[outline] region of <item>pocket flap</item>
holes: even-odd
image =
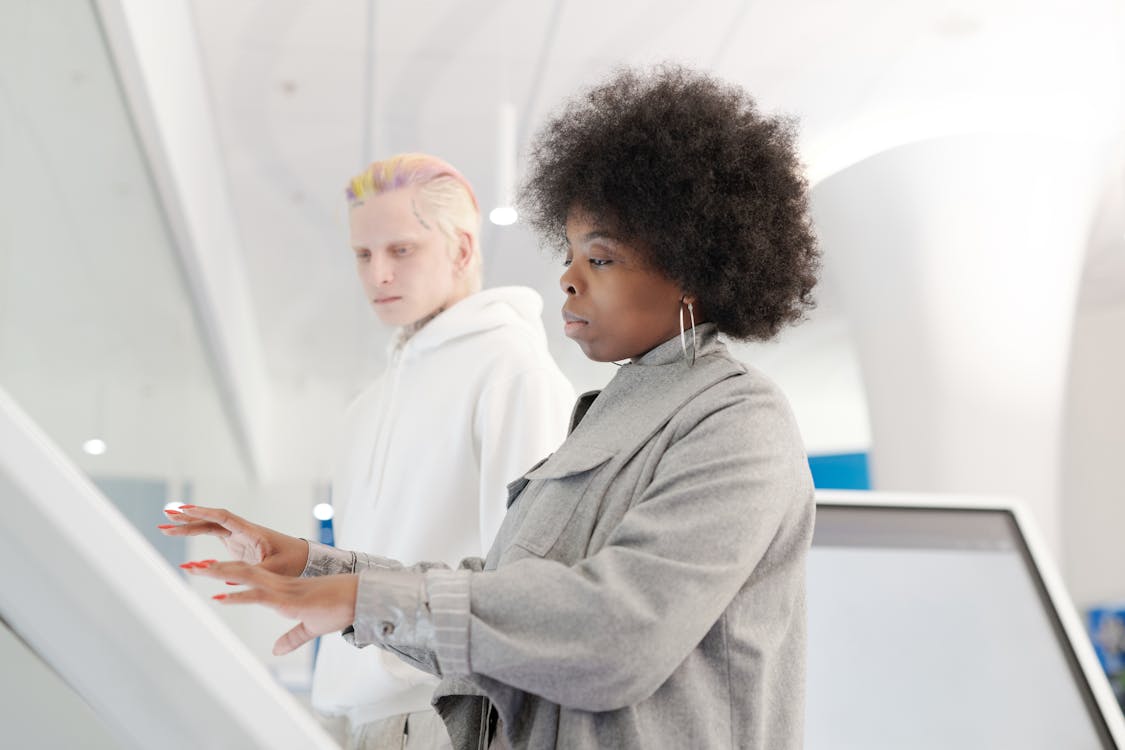
[[[550,454],[539,461],[524,475],[506,485],[508,496],[506,506],[509,509],[530,482],[527,475],[536,470],[549,460],[552,454]]]
[[[567,450],[561,449],[549,457],[544,463],[525,474],[524,478],[529,480],[558,479],[571,476],[585,472],[600,466],[610,460],[615,454],[611,451],[593,446],[583,446]]]
[[[576,510],[599,476],[598,470],[610,462],[616,453],[602,448],[572,446],[565,450],[561,449],[541,466],[527,473],[524,478],[527,482],[536,481],[540,489],[523,509],[511,544],[540,557],[546,556],[569,523]]]

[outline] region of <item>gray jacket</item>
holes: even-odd
[[[557,451],[509,487],[511,507],[486,561],[466,560],[456,572],[421,564],[407,570],[390,560],[314,546],[307,575],[360,570],[356,621],[348,637],[358,645],[376,644],[444,677],[433,698],[457,748],[478,748],[490,705],[497,711],[506,739],[513,748],[748,748],[771,750],[801,747],[805,684],[805,563],[813,527],[812,485],[802,443],[786,400],[770,381],[731,358],[710,325],[699,326],[700,350],[694,367],[687,367],[677,337],[622,368],[594,401],[580,400],[571,434]]]

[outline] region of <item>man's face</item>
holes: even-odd
[[[679,314],[682,292],[674,282],[647,266],[641,252],[614,238],[610,230],[580,211],[571,211],[566,223],[567,246],[566,267],[559,284],[566,295],[563,311],[565,334],[576,341],[588,358],[597,361],[617,361],[640,356],[679,333]]]
[[[454,301],[458,280],[453,250],[447,238],[438,228],[434,217],[426,212],[415,185],[364,199],[349,210],[351,244],[356,256],[357,272],[368,300],[383,323],[395,326],[407,326],[434,314]]]

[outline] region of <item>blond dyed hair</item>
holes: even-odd
[[[473,250],[467,269],[475,279],[475,289],[479,289],[481,281],[481,256],[479,245],[481,218],[478,201],[468,180],[452,165],[438,157],[421,153],[403,153],[371,164],[365,171],[351,179],[346,190],[349,206],[353,207],[362,203],[365,198],[412,186],[417,186],[424,211],[433,218],[439,230],[455,248],[460,243],[459,233],[463,232],[470,237]]]

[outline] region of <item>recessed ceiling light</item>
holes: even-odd
[[[489,215],[489,218],[492,223],[501,226],[507,226],[515,223],[518,219],[518,215],[516,209],[510,206],[500,206],[492,210]]]
[[[97,438],[93,438],[84,442],[82,446],[83,451],[90,455],[94,455],[95,456],[104,454],[107,451],[108,447],[105,441]]]

